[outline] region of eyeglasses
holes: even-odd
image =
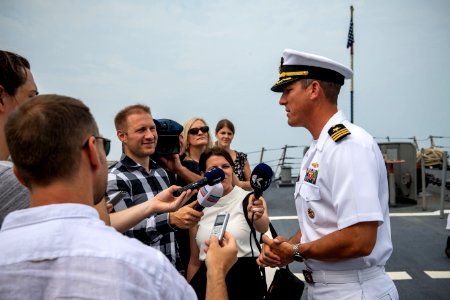
[[[103,137],[95,136],[94,135],[92,136],[96,139],[103,140],[103,144],[106,157],[109,154],[111,145],[111,140]],[[89,140],[89,138],[83,145],[82,147],[85,148],[88,146]]]
[[[209,132],[209,127],[207,126],[202,126],[204,127],[196,128],[192,128],[188,130],[189,134],[196,135],[201,131],[202,133],[206,133]]]

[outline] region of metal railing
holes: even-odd
[[[280,174],[281,168],[287,166],[291,167],[292,171],[292,174],[298,174],[299,172],[304,153],[308,146],[304,145],[285,145],[284,147],[278,148],[271,148],[271,149],[263,147],[260,150],[248,152],[247,153],[251,168],[253,169],[253,167],[260,163],[264,163],[270,166],[274,172],[275,179],[279,178]]]
[[[422,147],[419,146],[419,142],[424,142],[429,141],[430,143],[430,147],[435,147],[445,149],[450,149],[450,147],[448,146],[440,145],[436,145],[435,139],[436,140],[437,139],[441,142],[443,141],[441,140],[446,140],[450,141],[450,137],[446,136],[442,136],[430,135],[428,137],[421,139],[416,138],[416,136],[410,137],[392,137],[388,136],[384,137],[374,137],[374,139],[379,140],[385,140],[388,142],[390,142],[394,140],[411,140],[414,144],[415,145],[417,150],[418,150],[419,152]]]
[[[259,150],[251,151],[247,153],[251,168],[255,166],[259,163],[265,163],[273,169],[276,179],[278,177],[282,166],[290,166],[292,169],[292,174],[298,174],[304,154],[309,146],[307,145],[285,145],[284,147],[276,148],[267,148],[263,147]],[[431,141],[429,146],[444,149],[442,150],[450,149],[450,146],[440,145],[436,145],[435,140],[448,140],[450,143],[450,137],[431,135],[423,139],[417,139],[415,136],[411,137],[392,137],[388,136],[384,137],[373,137],[377,140],[386,140],[390,142],[393,140],[412,140],[418,151],[420,151],[419,142]],[[299,151],[296,149],[303,149]]]
[[[289,167],[292,175],[296,178],[299,173],[302,160],[309,146],[305,145],[285,145],[284,147],[278,148],[267,148],[263,147],[259,150],[247,152],[248,158],[250,163],[251,169],[259,163],[265,163],[271,167],[274,172],[274,180],[280,179],[280,174],[283,167]],[[448,166],[448,152],[444,149],[450,149],[450,147],[442,146],[436,146],[435,139],[450,139],[450,137],[436,136],[430,135],[428,138],[421,140],[416,139],[416,137],[406,138],[392,138],[393,140],[412,139],[416,147],[418,147],[418,141],[423,141],[430,140],[431,147],[436,148],[440,148],[444,150],[442,158],[442,166]],[[442,167],[441,185],[440,206],[440,216],[443,217],[444,211],[444,199],[446,194],[447,168]],[[426,193],[422,192],[422,209],[427,210],[427,204]],[[422,185],[422,191],[426,191],[425,174],[422,174],[422,183],[417,183]],[[422,165],[422,171],[425,172],[425,167],[423,155],[420,162]],[[390,141],[390,136],[385,138]]]

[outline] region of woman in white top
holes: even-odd
[[[206,272],[204,246],[205,241],[209,239],[216,216],[219,212],[227,211],[230,215],[226,230],[236,238],[238,249],[238,261],[231,269],[226,278],[227,287],[229,299],[262,299],[266,290],[266,285],[256,262],[259,252],[244,214],[243,201],[249,193],[241,188],[233,185],[232,180],[234,163],[228,152],[219,146],[204,150],[200,157],[199,163],[200,171],[204,173],[216,167],[222,169],[226,175],[222,183],[224,190],[222,198],[213,206],[203,209],[204,215],[196,227],[190,229],[191,254],[187,277],[196,292],[199,299],[204,299],[206,283]],[[253,227],[259,232],[264,233],[268,230],[269,222],[265,200],[261,197],[256,201],[253,194],[249,196],[246,211],[249,220],[253,220]]]

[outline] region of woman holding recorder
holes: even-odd
[[[245,209],[248,220],[253,220],[253,226],[256,231],[263,233],[267,231],[269,222],[265,200],[261,197],[256,201],[253,195],[239,187],[234,185],[232,181],[234,164],[232,158],[224,148],[214,147],[204,151],[201,155],[199,161],[200,172],[204,173],[216,167],[222,169],[226,175],[222,183],[223,187],[223,195],[216,204],[203,210],[204,215],[198,224],[190,229],[190,237],[191,253],[187,277],[196,292],[199,299],[204,299],[206,286],[206,272],[204,244],[210,237],[213,224],[218,213],[227,211],[230,215],[226,230],[236,238],[238,247],[238,261],[231,269],[226,278],[229,299],[262,299],[266,291],[266,283],[256,262],[259,252],[244,213],[243,201],[248,198],[248,203]]]

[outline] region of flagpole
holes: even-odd
[[[350,7],[351,17],[351,21],[349,31],[349,37],[348,46],[350,43],[350,64],[352,71],[354,71],[354,67],[353,63],[354,57],[354,50],[353,23],[353,13],[354,9],[352,5]],[[350,109],[351,113],[350,114],[351,119],[351,123],[354,123],[354,75],[355,77],[354,73],[351,79],[350,100]]]

